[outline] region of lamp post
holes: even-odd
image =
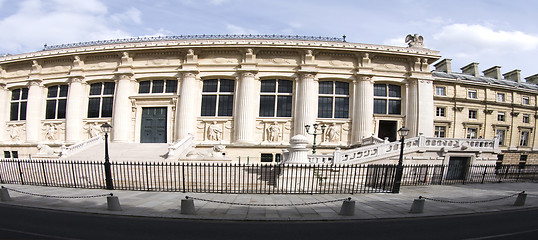
[[[306,131],[306,133],[314,136],[314,138],[312,150],[312,154],[315,154],[316,152],[316,138],[318,134],[317,131],[319,126],[320,125],[316,123],[314,124],[313,125],[313,133],[310,133],[310,125],[305,125]],[[326,125],[322,125],[321,127],[322,133],[323,134],[326,128]]]
[[[395,177],[392,193],[399,193],[403,172],[403,163],[404,143],[405,138],[408,134],[410,130],[405,127],[403,127],[398,130],[398,134],[400,135],[400,153],[397,167]]]
[[[115,189],[114,188],[112,179],[111,168],[111,164],[109,160],[108,145],[108,132],[109,134],[112,128],[112,127],[109,123],[105,123],[101,125],[101,129],[104,134],[105,140],[105,161],[104,165],[105,169],[105,173],[106,189],[111,190]]]

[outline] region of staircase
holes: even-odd
[[[162,162],[166,161],[166,157],[169,145],[166,143],[109,143],[109,151],[110,161],[115,162]],[[104,141],[86,148],[85,149],[64,158],[64,159],[68,160],[91,161],[104,161]]]

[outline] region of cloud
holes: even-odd
[[[46,42],[50,45],[75,42],[130,37],[128,33],[119,28],[113,26],[113,19],[129,19],[133,21],[140,21],[139,13],[131,9],[122,15],[110,15],[106,6],[98,0],[23,0],[12,14],[0,20],[0,29],[10,29],[8,34],[5,33],[0,35],[0,52],[18,53],[22,52],[39,50]]]
[[[242,27],[235,25],[231,24],[227,24],[226,27],[227,30],[232,34],[240,34],[238,35],[245,34],[259,34],[256,30],[246,29]]]
[[[133,22],[137,24],[141,24],[142,23],[141,16],[141,11],[133,7],[131,7],[126,11],[122,13],[118,14],[114,14],[111,16],[112,20],[113,20],[119,23],[128,23]]]
[[[518,31],[497,31],[492,29],[492,28],[480,25],[456,24],[452,24],[443,27],[439,32],[433,35],[436,45],[441,45],[450,46],[464,52],[471,51],[485,53],[499,53],[520,52],[534,50],[538,48],[538,36],[531,35]]]
[[[222,3],[229,1],[227,0],[210,0],[210,4],[215,5],[219,5],[224,4]]]

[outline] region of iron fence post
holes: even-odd
[[[114,189],[111,171],[111,164],[109,160],[108,143],[108,133],[105,132],[105,161],[104,163],[105,173],[106,189],[108,190],[112,190]]]

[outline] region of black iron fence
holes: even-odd
[[[166,191],[218,193],[295,194],[344,194],[382,192],[391,192],[397,165],[295,165],[259,164],[181,163],[112,162],[112,176],[115,190]],[[65,187],[105,189],[105,181],[104,166],[102,162],[61,161],[39,160],[5,159],[0,161],[0,183]],[[505,165],[501,166],[489,165],[465,166],[445,165],[406,165],[401,185],[457,184],[508,181],[538,181],[538,165]]]

